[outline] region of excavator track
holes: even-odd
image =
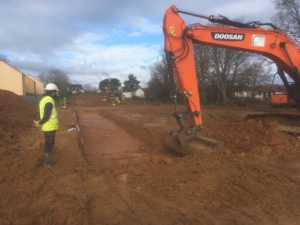
[[[277,124],[277,129],[283,132],[291,134],[300,134],[300,114],[284,113],[280,113],[276,112],[278,113],[257,113],[249,114],[245,117],[246,121],[251,120],[271,121],[275,121]]]

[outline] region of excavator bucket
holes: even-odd
[[[194,154],[206,154],[215,153],[219,151],[223,147],[223,143],[212,139],[206,138],[196,134],[197,135],[187,135],[183,132],[173,131],[171,133],[164,138],[164,144],[166,148],[173,152],[183,156],[185,155]]]

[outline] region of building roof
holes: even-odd
[[[270,92],[286,92],[285,86],[283,85],[274,84],[272,85],[266,85],[262,86],[257,90],[260,92],[265,92],[263,93]]]
[[[12,68],[20,73],[25,76],[26,75],[22,73],[24,72],[22,72],[15,67],[11,65],[7,62],[3,60],[0,59],[0,62],[2,62]]]
[[[43,83],[41,80],[30,74],[28,74],[27,77],[29,77],[42,83]]]
[[[69,87],[71,90],[75,88],[79,89],[83,89],[81,84],[69,84]]]

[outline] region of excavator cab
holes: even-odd
[[[222,147],[222,143],[201,136],[200,134],[203,127],[201,107],[197,76],[196,74],[193,45],[198,44],[225,48],[256,53],[260,54],[274,61],[278,69],[278,73],[284,84],[287,90],[291,104],[298,109],[300,105],[300,77],[298,71],[300,64],[300,48],[294,40],[279,30],[277,27],[270,23],[252,22],[246,24],[230,20],[223,16],[206,16],[182,10],[173,5],[165,13],[163,22],[164,42],[164,49],[166,56],[171,87],[171,95],[174,100],[175,106],[175,110],[173,114],[179,126],[178,130],[170,132],[165,139],[164,144],[173,151],[184,155],[192,153],[202,153],[215,152]],[[186,25],[180,14],[180,13],[208,20],[213,23],[218,23],[226,26],[216,26],[197,24]],[[186,105],[186,111],[182,112],[178,111],[178,96],[180,94]],[[287,79],[285,74],[289,75],[294,82],[291,84]],[[263,28],[265,25],[272,29]]]

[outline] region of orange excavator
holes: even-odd
[[[198,44],[212,46],[256,53],[260,54],[272,60],[276,65],[278,70],[277,72],[286,88],[292,106],[299,108],[300,104],[300,76],[298,71],[300,67],[300,48],[295,41],[272,24],[257,22],[243,23],[230,20],[223,16],[206,16],[179,9],[173,5],[165,13],[163,22],[164,42],[164,49],[166,56],[171,84],[171,90],[175,105],[175,110],[173,114],[179,125],[180,129],[176,131],[172,131],[165,139],[166,146],[174,151],[184,155],[194,152],[204,153],[213,151],[221,145],[218,141],[202,137],[200,133],[203,123],[197,78],[195,65],[193,44]],[[186,25],[180,14],[184,14],[205,19],[212,23],[216,23],[223,26],[218,26],[204,25],[199,23]],[[179,112],[177,103],[178,91],[183,97],[187,106],[187,112]],[[287,79],[285,73],[294,81],[291,84]]]

